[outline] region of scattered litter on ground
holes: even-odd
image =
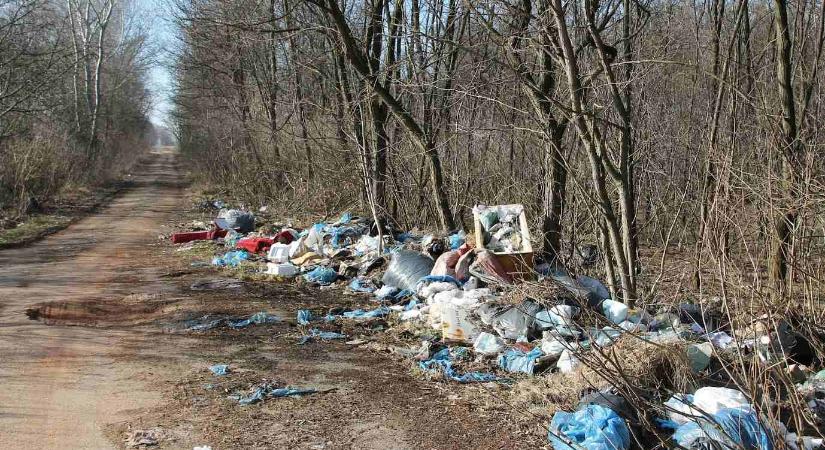
[[[235,329],[242,329],[254,324],[256,325],[269,324],[281,322],[281,320],[278,316],[269,314],[264,312],[258,312],[245,319],[224,317],[216,318],[210,318],[206,316],[203,318],[189,321],[188,329],[192,331],[205,331],[225,326]]]
[[[323,341],[334,340],[346,339],[348,337],[344,334],[335,332],[328,331],[324,331],[314,328],[309,331],[309,334],[305,335],[299,340],[298,345],[302,345],[306,344],[310,342],[314,339],[319,339]]]
[[[767,426],[723,369],[725,362],[746,356],[789,377],[820,426],[825,420],[825,371],[786,321],[775,327],[764,317],[736,327],[717,310],[688,301],[630,307],[612,295],[600,279],[569,271],[534,256],[523,205],[478,206],[473,209],[475,230],[433,234],[385,231],[381,243],[373,220],[344,213],[337,219],[303,228],[271,227],[255,233],[255,216],[242,210],[222,210],[208,231],[188,231],[172,239],[175,243],[215,247],[213,266],[247,268],[316,289],[334,289],[348,300],[345,306],[323,310],[298,309],[295,320],[304,334],[298,343],[348,339],[348,334],[361,336],[345,343],[352,346],[375,342],[378,333],[391,332],[406,339],[418,339],[421,345],[382,345],[384,349],[414,360],[418,371],[460,383],[480,383],[506,380],[545,379],[555,387],[567,382],[579,389],[565,389],[564,411],[555,409],[547,436],[554,448],[627,449],[630,445],[630,424],[636,420],[623,396],[605,391],[624,380],[635,388],[648,389],[649,400],[666,411],[659,420],[670,427],[672,441],[692,450],[717,445],[764,449],[776,426]],[[187,323],[190,330],[200,331],[223,327],[237,329],[280,321],[279,317],[260,312],[249,317],[207,317]],[[232,394],[242,404],[256,403],[270,397],[299,396],[316,392],[311,389],[276,388],[265,383],[244,394]],[[192,284],[191,290],[237,289],[243,285],[239,279],[209,279]],[[584,266],[592,266],[602,256],[597,246],[578,245],[574,250]],[[815,439],[791,423],[801,442],[816,443]],[[538,396],[559,397],[563,394],[549,389]],[[303,328],[313,324],[338,331]]]
[[[159,441],[162,437],[162,429],[157,428],[146,430],[133,430],[127,437],[126,442],[126,446],[130,447],[153,446],[158,445]]]
[[[246,395],[238,393],[230,395],[229,398],[237,401],[242,405],[251,405],[263,401],[267,398],[300,397],[313,394],[319,391],[309,388],[297,388],[289,387],[279,388],[267,383],[252,388],[251,394]]]
[[[209,365],[209,369],[214,375],[219,376],[224,376],[229,374],[230,373],[229,366],[226,364],[218,364],[210,366]]]

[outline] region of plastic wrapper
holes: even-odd
[[[552,418],[548,438],[555,450],[627,450],[630,445],[630,432],[628,426],[620,416],[610,408],[595,404],[585,406],[574,413],[558,412]]]
[[[433,268],[434,264],[433,260],[426,256],[416,252],[405,250],[400,250],[393,254],[389,265],[382,279],[384,285],[389,285],[404,290],[415,291],[417,282],[425,276],[429,275]]]

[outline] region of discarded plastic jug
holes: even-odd
[[[627,317],[629,309],[625,304],[611,299],[607,299],[602,302],[602,310],[605,316],[614,324],[619,324],[625,321]]]
[[[480,330],[471,318],[472,307],[452,302],[443,305],[441,313],[442,318],[441,327],[443,339],[468,342],[472,342],[477,337]]]

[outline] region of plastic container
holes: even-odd
[[[619,324],[625,321],[628,315],[629,310],[626,304],[610,299],[602,301],[602,309],[605,316],[614,324]]]
[[[267,255],[268,260],[274,263],[286,263],[289,261],[290,253],[290,245],[283,244],[279,243],[273,243]]]
[[[298,268],[292,264],[288,263],[275,263],[271,262],[267,264],[267,274],[285,277],[291,277],[297,275],[298,271]]]
[[[472,343],[479,334],[480,330],[471,320],[471,309],[463,305],[455,303],[447,303],[442,306],[441,315],[441,322],[442,338],[447,340],[460,341]]]

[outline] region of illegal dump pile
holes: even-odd
[[[210,229],[173,234],[172,242],[185,245],[196,240],[212,241],[217,254],[210,263],[220,267],[241,268],[283,281],[291,278],[327,289],[344,289],[371,297],[369,306],[354,309],[298,310],[296,322],[307,330],[298,344],[344,339],[344,323],[382,319],[390,326],[384,331],[401,331],[418,340],[406,353],[421,374],[455,383],[496,383],[508,391],[514,406],[535,412],[538,407],[548,412],[548,439],[555,449],[622,449],[677,445],[692,449],[719,448],[771,449],[775,448],[820,448],[825,413],[825,370],[821,370],[821,333],[795,325],[793,318],[731,314],[731,305],[680,303],[632,308],[612,298],[608,289],[598,279],[569,273],[534,257],[523,209],[519,204],[474,208],[475,230],[469,235],[462,231],[440,236],[380,228],[371,220],[345,213],[337,221],[317,223],[304,229],[269,225],[257,228],[252,212],[222,209]],[[262,312],[246,320],[221,319],[192,325],[194,331],[225,325],[235,328],[278,320]]]

